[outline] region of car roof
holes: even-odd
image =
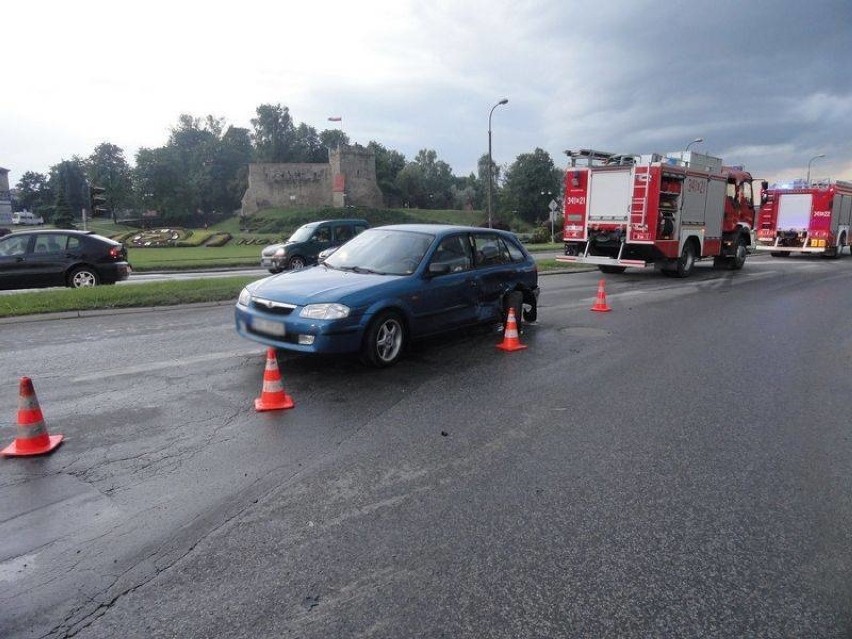
[[[346,219],[335,219],[323,220],[312,222],[307,223],[302,226],[314,226],[322,224],[335,223],[358,223],[369,224],[365,219],[344,218]]]
[[[511,234],[505,231],[480,227],[460,225],[439,224],[417,223],[411,223],[409,224],[398,224],[381,226],[373,229],[382,229],[408,231],[435,234],[443,234],[453,232],[495,232],[499,234]]]
[[[94,231],[86,231],[74,229],[63,229],[49,228],[47,229],[31,229],[16,231],[3,236],[4,238],[13,236],[36,235],[64,235],[80,237],[90,237],[102,241],[109,242],[115,244],[120,244],[120,243],[107,237],[99,235]]]
[[[30,229],[15,231],[12,233],[16,235],[33,234],[48,234],[52,233],[82,236],[97,236],[96,231],[85,231],[74,229],[40,228],[42,229]]]

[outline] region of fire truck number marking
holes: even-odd
[[[586,196],[570,196],[565,199],[566,205],[580,205],[584,206],[586,203]]]
[[[686,188],[688,192],[695,193],[704,194],[706,191],[706,181],[693,178],[688,178],[686,182]]]
[[[825,211],[814,211],[813,215],[815,216],[813,217],[830,217],[831,215],[831,211],[827,210]]]

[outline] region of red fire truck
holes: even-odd
[[[564,220],[563,238],[565,255],[557,257],[557,261],[596,264],[603,273],[621,273],[628,267],[656,267],[669,276],[685,277],[691,273],[695,260],[713,257],[715,266],[741,269],[752,241],[755,214],[752,190],[752,177],[740,167],[723,167],[721,159],[693,152],[670,154],[669,158],[656,154],[642,156],[613,154],[584,149],[576,152],[567,151],[571,163],[565,173],[563,206]]]
[[[852,244],[852,233],[849,228],[852,221],[852,182],[837,181],[807,182],[802,179],[785,184],[775,184],[763,190],[757,228],[756,251],[767,251],[775,257],[788,256],[795,253],[812,253],[834,258],[839,257],[843,248]]]

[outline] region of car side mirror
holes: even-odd
[[[450,265],[446,263],[438,262],[433,262],[429,264],[428,273],[430,276],[434,276],[446,274],[450,272]]]

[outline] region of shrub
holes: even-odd
[[[205,246],[210,247],[219,247],[223,246],[229,242],[232,238],[231,233],[216,233],[211,236],[206,243]]]

